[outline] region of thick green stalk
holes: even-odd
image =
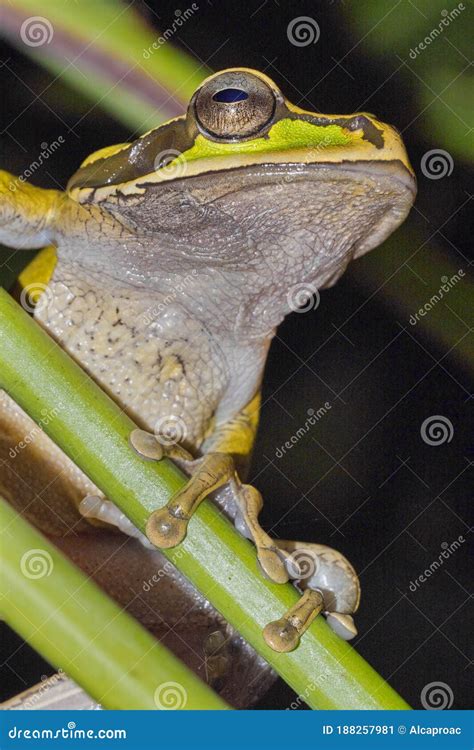
[[[224,709],[228,707],[221,699],[133,618],[121,609],[42,535],[0,497],[0,546],[2,565],[0,580],[0,612],[9,625],[50,662],[67,673],[93,698],[107,709],[155,709],[171,707],[185,709]]]
[[[6,293],[2,290],[0,294],[0,385],[38,422],[46,409],[57,414],[45,427],[45,431],[126,514],[142,530],[151,511],[163,505],[185,481],[184,475],[167,459],[157,463],[142,461],[128,446],[128,435],[135,425]],[[333,709],[403,709],[409,707],[376,672],[345,642],[334,635],[321,616],[314,622],[295,651],[284,655],[273,651],[263,641],[262,630],[266,623],[279,618],[298,598],[293,586],[275,584],[263,578],[259,571],[253,546],[236,531],[210,503],[204,502],[190,522],[187,538],[179,547],[165,552],[167,556],[311,707]]]

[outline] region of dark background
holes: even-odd
[[[446,682],[454,696],[453,708],[468,708],[472,640],[469,636],[469,512],[472,502],[472,445],[469,441],[470,365],[456,356],[457,342],[467,334],[472,313],[466,308],[452,348],[427,335],[423,326],[409,327],[408,319],[421,305],[403,297],[404,279],[421,275],[415,261],[404,264],[405,257],[429,255],[431,242],[467,273],[472,250],[467,225],[470,187],[467,163],[457,155],[453,175],[441,180],[428,180],[419,171],[422,154],[440,145],[425,128],[419,84],[389,48],[384,56],[376,56],[349,21],[357,3],[202,2],[200,9],[174,36],[173,42],[215,69],[244,65],[266,71],[294,103],[315,111],[344,114],[363,109],[401,129],[419,180],[419,197],[406,226],[392,241],[400,244],[400,262],[384,289],[364,285],[364,264],[383,262],[385,246],[358,262],[333,289],[322,292],[318,309],[290,316],[280,328],[271,350],[265,377],[262,417],[251,477],[266,500],[261,522],[274,536],[315,541],[340,548],[360,573],[363,595],[356,621],[360,634],[353,645],[414,708],[421,708],[420,693],[430,682]],[[21,174],[42,141],[49,142],[57,127],[54,111],[76,132],[32,181],[46,187],[62,186],[88,152],[130,138],[130,132],[97,107],[83,119],[91,104],[56,81],[42,98],[34,99],[52,81],[48,73],[6,44],[0,56],[24,83],[7,70],[2,71],[2,167]],[[0,694],[6,699],[52,670],[13,634],[6,632]],[[299,48],[288,43],[287,23],[300,14],[316,18],[322,31],[318,43]],[[451,442],[432,447],[421,440],[420,425],[433,414],[449,418],[455,431]],[[332,409],[281,459],[275,452],[305,422],[308,408],[316,410],[327,401]],[[439,556],[444,542],[450,544],[461,535],[467,541],[414,593],[408,586]],[[156,28],[167,28],[173,19],[177,2],[147,2],[138,6]],[[260,707],[286,708],[294,698],[291,690],[279,680]],[[374,3],[361,3],[361,13],[374,12],[374,28],[385,13]],[[436,291],[420,278],[421,304]],[[387,287],[402,298],[398,307],[387,303]],[[406,23],[401,5],[393,22]],[[447,56],[458,54],[440,39]],[[427,17],[426,31],[434,25]],[[3,130],[16,117],[15,125]]]

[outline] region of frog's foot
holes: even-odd
[[[292,651],[298,644],[301,636],[307,629],[315,618],[324,609],[324,603],[323,598],[320,592],[315,590],[307,589],[294,606],[290,608],[282,618],[269,623],[264,629],[263,636],[268,646],[278,652],[285,652]]]
[[[149,517],[146,528],[147,537],[153,545],[159,548],[171,548],[182,542],[186,535],[188,522],[206,496],[232,479],[236,480],[235,467],[231,456],[225,453],[211,452],[196,460],[187,451],[177,444],[167,441],[166,436],[162,439],[158,436],[136,428],[130,435],[129,440],[131,446],[142,458],[155,461],[162,459],[165,455],[173,460],[191,476],[185,486],[173,496],[165,506],[154,511]]]
[[[201,503],[210,493],[229,481],[236,474],[232,458],[228,453],[208,453],[208,454],[194,462],[189,462],[193,469],[190,479],[183,488],[174,495],[164,507],[156,510],[150,515],[146,527],[146,533],[149,540],[158,548],[171,548],[182,542],[186,535],[189,521]]]
[[[164,507],[157,510],[150,516],[146,529],[149,540],[159,548],[173,547],[180,543],[185,537],[189,520],[204,498],[217,489],[228,483],[231,487],[231,494],[237,505],[235,522],[238,530],[253,540],[257,548],[258,559],[262,569],[267,576],[276,582],[283,583],[290,580],[285,565],[285,560],[288,554],[269,537],[258,524],[258,516],[263,504],[260,493],[249,485],[242,485],[238,477],[232,456],[223,452],[210,452],[201,458],[194,460],[184,449],[177,445],[163,447],[159,438],[152,434],[137,429],[130,434],[130,444],[139,455],[148,460],[159,460],[166,454],[191,475],[188,483]]]
[[[79,507],[79,511],[81,515],[92,523],[97,522],[101,525],[103,524],[115,527],[125,534],[138,539],[144,547],[153,548],[153,546],[142,532],[140,532],[122,511],[113,503],[102,496],[98,495],[88,495],[81,500]]]
[[[337,551],[323,545],[301,542],[279,541],[277,545],[287,553],[286,564],[289,577],[295,580],[297,588],[304,591],[302,597],[282,618],[267,625],[264,631],[264,637],[268,645],[275,650],[284,652],[293,650],[298,644],[301,637],[318,614],[322,612],[326,616],[328,624],[342,639],[349,640],[357,634],[351,614],[357,610],[360,598],[360,584],[355,570],[345,557]]]
[[[235,523],[237,529],[253,540],[257,550],[258,561],[265,575],[276,583],[286,583],[290,577],[288,570],[291,565],[291,554],[281,547],[263,530],[258,522],[258,516],[263,506],[263,500],[259,491],[251,485],[236,483],[234,494],[239,510]]]

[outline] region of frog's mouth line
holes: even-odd
[[[274,163],[270,162],[260,164],[222,169],[217,172],[210,170],[191,176],[182,176],[159,183],[153,181],[137,183],[138,188],[158,187],[168,185],[175,185],[191,179],[207,178],[211,179],[215,175],[231,177],[240,174],[258,174],[262,176],[274,177],[283,184],[289,184],[300,177],[308,176],[308,172],[321,171],[334,171],[338,173],[352,173],[377,179],[378,178],[392,179],[399,183],[411,193],[413,203],[417,193],[417,185],[415,176],[408,170],[400,159],[375,161],[371,160],[342,160],[338,162],[321,162],[304,164],[297,162]],[[122,193],[118,189],[117,194],[124,198],[128,197],[126,193]],[[89,200],[94,197],[95,189],[91,194]],[[130,194],[131,199],[134,194]]]
[[[253,166],[245,166],[219,170],[219,174],[232,173],[255,169],[263,169],[268,177],[273,174],[283,180],[286,175],[288,183],[291,183],[292,178],[309,170],[334,170],[338,172],[351,172],[375,178],[379,177],[392,178],[400,183],[412,193],[414,199],[417,193],[417,185],[415,177],[399,159],[387,160],[359,160],[355,161],[344,159],[337,162],[324,161],[313,163],[302,164],[298,162],[273,163],[269,162]],[[201,172],[201,176],[212,176],[213,171]],[[140,183],[140,187],[146,187],[158,183]],[[179,178],[167,182],[177,182]],[[293,169],[293,173],[288,172]]]
[[[412,204],[417,194],[416,178],[400,159],[374,160],[357,160],[343,159],[339,161],[323,161],[311,163],[291,162],[264,162],[248,165],[238,165],[216,170],[210,169],[194,174],[179,174],[175,177],[159,182],[144,178],[142,182],[137,182],[133,191],[128,192],[117,186],[113,191],[102,186],[94,188],[77,188],[70,193],[72,198],[84,204],[105,202],[109,199],[134,200],[143,195],[148,188],[157,189],[182,185],[187,181],[201,178],[210,179],[228,175],[230,179],[246,174],[250,176],[262,176],[273,177],[282,184],[290,184],[295,180],[311,173],[311,179],[315,178],[314,173],[318,171],[340,173],[350,173],[375,179],[379,178],[392,179],[409,191]]]

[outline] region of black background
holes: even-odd
[[[363,597],[356,619],[360,635],[353,645],[413,707],[420,707],[420,693],[426,684],[442,680],[454,693],[453,709],[468,707],[470,672],[468,541],[415,593],[408,587],[442,551],[441,543],[469,537],[468,517],[472,499],[472,449],[469,443],[469,370],[417,330],[405,332],[408,321],[385,305],[382,293],[361,288],[350,270],[333,289],[322,292],[319,308],[287,318],[272,346],[266,371],[261,425],[250,478],[267,499],[261,521],[277,537],[312,540],[339,547],[361,573]],[[401,129],[416,172],[422,155],[431,146],[430,136],[411,123],[421,108],[403,74],[390,75],[396,66],[388,50],[386,61],[372,59],[345,22],[341,3],[290,2],[202,2],[199,12],[181,28],[172,41],[214,69],[245,65],[266,71],[281,87],[289,99],[303,107],[323,112],[348,113],[364,108]],[[67,154],[62,148],[33,181],[47,187],[62,186],[88,152],[128,138],[130,133],[97,107],[76,125],[91,105],[76,94],[67,93],[59,80],[42,97],[32,101],[52,81],[49,75],[7,44],[0,55],[26,85],[2,69],[2,166],[21,174],[42,141],[50,141],[57,125],[51,110],[57,110],[78,136],[67,137]],[[451,178],[435,182],[420,178],[416,208],[408,220],[426,239],[443,226],[439,244],[459,259],[464,269],[471,250],[466,228],[469,205],[460,208],[469,189],[467,170],[458,162]],[[5,634],[1,692],[6,699],[52,670],[12,633]],[[299,48],[289,44],[285,28],[297,14],[317,17],[322,33],[317,44]],[[430,447],[420,439],[420,425],[429,415],[447,416],[455,427],[452,442]],[[305,422],[308,408],[317,409],[328,400],[332,409],[285,457],[277,459],[274,452]],[[138,6],[156,29],[169,27],[177,2],[149,2]],[[294,698],[291,690],[280,680],[261,703],[261,707],[286,708]],[[357,275],[363,274],[365,259],[358,261]],[[14,125],[3,131],[16,116]]]

